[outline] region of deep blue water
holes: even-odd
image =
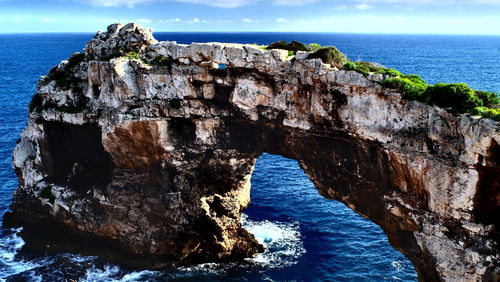
[[[0,229],[0,280],[4,279],[16,281],[31,280],[62,280],[66,278],[89,281],[107,281],[111,280],[130,281],[172,280],[183,281],[193,280],[296,281],[330,280],[339,281],[370,281],[391,280],[416,281],[416,275],[410,262],[388,244],[386,236],[377,226],[353,212],[340,203],[322,198],[295,162],[284,158],[265,154],[258,160],[252,180],[252,203],[245,213],[244,225],[268,246],[268,251],[257,258],[244,263],[232,264],[206,264],[164,272],[147,271],[131,272],[93,257],[83,257],[76,254],[64,254],[32,258],[22,257],[16,253],[24,242],[16,234],[16,230]],[[353,60],[375,61],[389,67],[394,67],[405,73],[417,73],[430,83],[443,82],[464,82],[478,89],[500,92],[500,37],[475,36],[372,35],[305,33],[156,33],[156,38],[160,40],[173,40],[182,43],[215,41],[265,44],[279,40],[297,40],[308,43],[315,42],[324,45],[335,45]],[[23,35],[0,35],[0,211],[6,211],[11,201],[11,194],[18,184],[15,176],[11,169],[11,153],[27,117],[26,107],[35,90],[35,83],[39,76],[44,75],[61,60],[68,58],[73,52],[81,50],[92,34],[27,34]]]

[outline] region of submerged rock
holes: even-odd
[[[440,108],[402,99],[400,94],[380,86],[381,77],[336,69],[302,53],[292,60],[286,50],[261,50],[258,46],[220,43],[194,43],[189,45],[155,41],[150,31],[134,24],[120,25],[114,24],[89,42],[80,61],[62,62],[38,83],[38,89],[31,105],[28,123],[14,152],[13,164],[21,185],[14,195],[11,213],[5,215],[5,222],[12,225],[22,225],[38,233],[43,231],[41,226],[70,231],[85,235],[92,243],[102,239],[115,244],[125,253],[152,258],[151,266],[246,258],[262,251],[263,247],[240,224],[240,214],[250,201],[250,179],[256,159],[265,151],[297,160],[322,196],[341,201],[385,230],[391,244],[412,260],[421,281],[448,280],[494,280],[499,278],[500,125],[492,120],[453,115]]]

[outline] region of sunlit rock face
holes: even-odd
[[[26,127],[14,152],[13,164],[21,185],[13,197],[12,212],[5,216],[6,223],[28,227],[44,225],[78,232],[95,241],[103,239],[118,245],[125,253],[152,258],[151,266],[245,258],[262,251],[262,246],[240,225],[240,214],[250,201],[250,179],[256,159],[265,151],[297,160],[322,196],[340,201],[377,224],[386,232],[392,245],[413,261],[421,281],[494,280],[499,278],[500,126],[492,120],[452,115],[440,108],[402,99],[400,93],[381,87],[379,83],[384,77],[339,70],[301,53],[292,60],[284,50],[262,50],[258,46],[220,43],[194,43],[190,45],[156,41],[148,30],[133,24],[115,25],[100,33],[86,45],[84,60],[63,61],[39,82]]]

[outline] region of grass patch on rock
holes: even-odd
[[[345,64],[344,63],[343,69],[346,70],[351,70],[355,71],[364,75],[369,75],[367,74],[373,73],[391,76],[402,76],[403,74],[395,69],[389,68],[384,67],[375,63],[367,62],[352,62],[350,61]]]
[[[309,55],[308,58],[320,58],[324,64],[329,64],[333,67],[342,68],[349,60],[346,56],[335,47],[331,46],[327,46],[329,47],[322,47],[317,50]]]

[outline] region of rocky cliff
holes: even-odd
[[[155,41],[150,31],[133,24],[114,25],[99,33],[87,45],[84,53],[62,62],[39,81],[37,91],[31,103],[28,123],[14,151],[13,164],[21,185],[15,193],[11,212],[5,216],[5,223],[36,227],[41,232],[40,224],[51,229],[77,231],[91,240],[109,240],[127,253],[152,258],[155,266],[249,257],[262,250],[262,246],[240,225],[240,214],[250,201],[250,179],[255,161],[264,151],[297,160],[323,197],[338,200],[379,225],[388,236],[391,244],[411,260],[422,281],[499,280],[500,128],[498,123],[465,115],[455,116],[440,108],[402,99],[400,93],[381,87],[382,75],[339,70],[299,52],[292,58],[283,50],[261,50],[259,46],[216,43],[194,43],[189,45]]]

